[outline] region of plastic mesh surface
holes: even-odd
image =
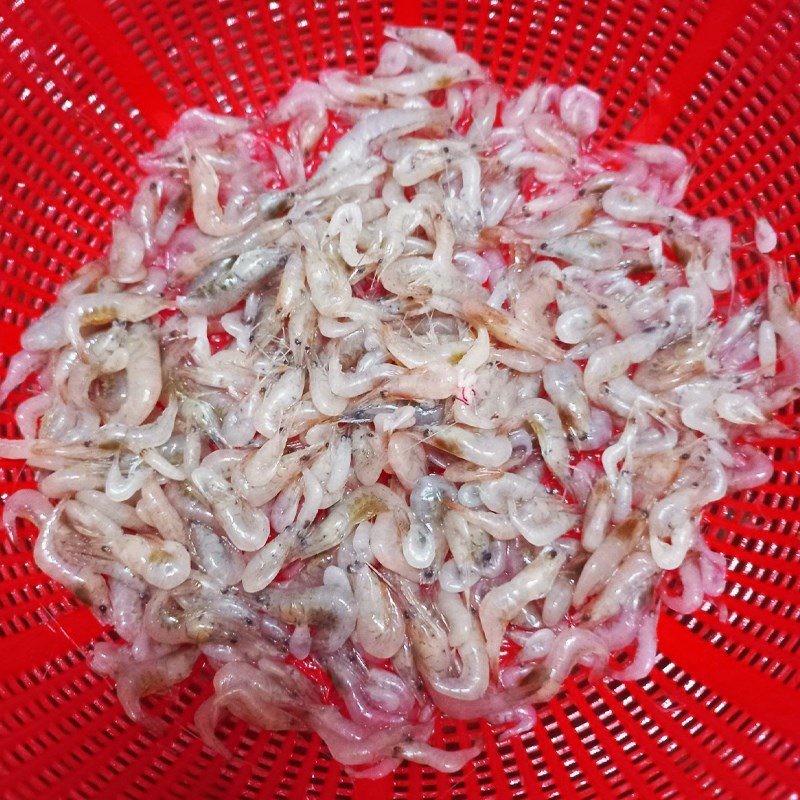
[[[237,113],[256,113],[298,77],[312,76],[323,66],[372,67],[385,22],[420,23],[446,28],[507,86],[523,86],[536,77],[586,84],[604,94],[607,110],[601,140],[624,136],[666,140],[689,151],[696,166],[686,205],[693,213],[731,215],[739,231],[749,233],[754,210],[768,217],[780,234],[777,256],[800,279],[800,167],[800,3],[732,0],[472,1],[300,0],[4,0],[0,10],[0,369],[18,347],[20,329],[47,306],[61,278],[107,246],[111,209],[131,198],[136,156],[164,134],[181,109],[196,105]],[[84,653],[105,633],[87,612],[35,568],[29,529],[17,549],[0,540],[0,796],[3,800],[79,798],[274,798],[282,800],[482,798],[757,798],[787,800],[800,788],[800,545],[800,439],[764,441],[777,466],[769,485],[722,500],[707,512],[710,544],[730,560],[727,591],[719,606],[707,605],[692,618],[668,615],[660,623],[661,656],[650,678],[634,684],[573,680],[543,710],[533,733],[499,744],[485,725],[442,723],[438,740],[446,745],[483,737],[486,752],[461,775],[443,776],[418,766],[405,767],[383,781],[354,783],[311,735],[275,735],[231,721],[223,731],[234,756],[228,763],[204,750],[191,727],[192,712],[210,691],[208,671],[200,669],[172,694],[149,703],[166,728],[155,736],[125,719],[110,684],[89,672]],[[31,472],[0,460],[0,494],[31,484]],[[756,263],[739,263],[742,291],[758,291]],[[0,437],[17,435],[8,410],[0,412]]]

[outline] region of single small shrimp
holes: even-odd
[[[759,216],[755,221],[754,231],[756,247],[760,253],[767,254],[773,251],[777,245],[778,241],[777,233],[767,220]]]
[[[446,548],[442,524],[445,508],[443,504],[445,499],[455,500],[456,488],[439,476],[423,475],[414,484],[410,499],[410,527],[403,540],[403,553],[409,565],[415,568],[426,570],[423,574],[423,579],[430,573],[438,571],[438,564],[434,565],[437,555],[442,559]]]
[[[612,491],[610,482],[607,477],[602,477],[594,485],[585,507],[582,529],[581,541],[585,550],[592,553],[598,548],[605,538],[607,529],[610,522],[613,505]]]
[[[532,563],[525,567],[515,576],[507,582],[491,589],[480,602],[479,611],[480,620],[486,640],[486,645],[492,674],[497,676],[501,644],[506,628],[513,618],[531,601],[545,597],[565,560],[566,556],[553,548],[544,548]]]
[[[141,497],[136,507],[136,513],[144,522],[157,530],[163,539],[177,542],[186,545],[188,540],[187,533],[182,518],[170,502],[157,480],[151,475],[144,483],[141,488]]]
[[[44,527],[54,512],[54,507],[41,492],[30,489],[21,489],[8,496],[4,504],[2,517],[3,525],[12,542],[16,545],[17,530],[16,521],[19,518],[25,519],[35,525],[40,530]]]
[[[275,302],[275,313],[282,319],[287,318],[299,305],[305,289],[305,269],[303,260],[298,253],[292,253],[287,259],[281,273],[281,280]]]
[[[426,431],[426,442],[431,446],[482,467],[495,468],[502,466],[512,455],[513,446],[509,438],[489,431],[481,431],[458,425],[436,426]]]
[[[156,300],[151,296],[128,293],[89,293],[75,296],[68,304],[65,313],[64,326],[68,339],[75,349],[82,352],[86,346],[80,330],[85,326],[103,326],[115,322],[139,323],[155,315],[169,307],[169,303]]]
[[[245,562],[243,557],[237,549],[230,545],[229,541],[210,528],[200,523],[193,523],[189,530],[189,549],[194,563],[209,577],[220,582],[224,586],[234,586],[240,582],[245,568]]]
[[[528,420],[532,430],[536,434],[545,464],[565,487],[569,486],[570,479],[569,466],[569,452],[567,440],[558,411],[554,405],[548,401],[543,399],[532,400],[528,410]]]
[[[647,519],[642,512],[636,512],[619,524],[603,539],[583,566],[574,591],[572,603],[576,608],[582,606],[588,597],[607,582],[624,558],[638,546],[648,529]]]
[[[402,615],[387,585],[373,569],[362,561],[356,561],[347,568],[358,610],[358,616],[355,632],[357,640],[367,653],[377,659],[385,659],[392,658],[402,646],[406,633]]]
[[[254,597],[264,611],[284,623],[296,625],[301,624],[315,627],[314,648],[324,653],[333,653],[342,647],[355,630],[358,615],[356,602],[350,590],[335,586],[323,586],[307,589],[287,589],[267,588]]]
[[[379,274],[381,282],[386,290],[400,297],[409,297],[424,300],[431,296],[437,296],[460,302],[473,302],[479,304],[487,299],[487,291],[479,284],[471,280],[450,265],[441,265],[437,267],[433,261],[423,257],[408,257],[399,259],[380,269]]]
[[[363,368],[359,365],[353,372],[343,372],[335,346],[331,351],[331,357],[328,363],[328,382],[332,392],[337,396],[351,399],[365,394],[369,392],[385,379],[401,372],[401,368],[391,364],[379,363],[367,368]]]
[[[421,445],[421,437],[413,432],[403,431],[395,431],[389,438],[385,450],[386,463],[406,490],[410,491],[414,484],[426,474],[427,460],[424,448]]]
[[[313,247],[305,250],[304,269],[309,292],[312,303],[320,315],[334,318],[346,313],[352,300],[352,290],[345,271],[338,262],[327,258],[321,249]]]
[[[577,84],[565,89],[559,100],[559,115],[568,128],[581,139],[587,138],[597,130],[599,123],[601,104],[600,96],[582,85]]]
[[[649,392],[657,393],[669,391],[705,374],[711,341],[709,336],[688,335],[673,343],[661,348],[637,366],[634,378],[635,383]]]
[[[366,426],[358,426],[350,435],[352,446],[353,471],[360,484],[366,486],[371,486],[377,483],[389,460],[389,455],[387,449],[387,437]]]
[[[5,402],[11,392],[23,383],[27,377],[43,367],[47,361],[47,356],[45,352],[33,352],[22,350],[12,356],[3,380],[0,384],[0,405]]]
[[[457,677],[432,675],[431,685],[437,693],[463,700],[476,700],[485,694],[489,684],[490,673],[487,646],[480,627],[471,610],[467,607],[458,594],[439,590],[437,600],[448,627],[448,643],[458,653],[460,664]]]
[[[297,542],[297,531],[293,528],[287,527],[253,555],[249,560],[244,568],[241,578],[242,588],[245,592],[254,593],[265,589],[274,579],[287,562],[293,558],[296,552]]]
[[[172,540],[160,540],[146,536],[130,534],[121,536],[109,543],[115,557],[135,574],[139,575],[148,583],[160,589],[168,590],[176,588],[189,577],[191,570],[191,558],[184,545]]]
[[[146,480],[152,473],[152,468],[143,465],[143,461],[139,458],[129,459],[121,459],[119,453],[115,453],[113,460],[105,475],[105,492],[110,499],[119,502],[125,502],[130,499],[139,491]],[[93,482],[86,480],[85,485],[81,483],[77,488],[95,489],[99,487]],[[122,475],[121,463],[127,462],[127,475]]]
[[[331,388],[327,371],[320,362],[310,363],[308,370],[310,395],[316,409],[322,414],[329,417],[338,417],[347,409],[348,402],[346,398],[336,395]]]
[[[118,665],[111,673],[115,679],[117,696],[127,716],[135,722],[144,723],[148,722],[148,716],[141,706],[141,699],[146,696],[163,691],[178,683],[188,677],[197,658],[198,652],[193,648],[183,648],[179,650],[157,655],[138,662],[130,658],[118,659]],[[97,645],[91,666],[102,674],[109,674],[103,669],[102,652]]]
[[[345,537],[351,534],[359,523],[372,519],[382,512],[394,510],[401,501],[389,488],[380,484],[367,487],[361,487],[348,494],[331,508],[325,519],[315,525],[309,530],[298,534],[297,556],[301,558],[309,558],[339,545]]]
[[[124,535],[121,527],[97,509],[93,507],[85,505],[79,501],[73,499],[65,501],[63,508],[65,518],[69,521],[70,525],[79,533],[90,538],[97,538],[109,541],[121,540]]]
[[[507,517],[513,527],[529,543],[539,547],[549,545],[575,527],[579,519],[565,502],[553,495],[544,494],[520,503],[510,502]]]
[[[591,621],[598,622],[611,618],[624,608],[635,608],[637,601],[652,587],[653,579],[660,571],[650,554],[642,552],[632,552],[615,571],[602,592],[592,605],[590,615]]]
[[[39,319],[33,321],[20,335],[20,344],[23,350],[31,352],[54,350],[67,346],[70,342],[65,329],[66,312],[63,306],[57,305],[46,310]]]
[[[510,347],[530,352],[548,360],[556,361],[563,358],[564,353],[554,342],[547,340],[524,323],[504,311],[473,300],[466,300],[462,305],[463,312],[467,320],[477,328],[483,327],[497,340]]]
[[[123,219],[115,219],[112,224],[112,240],[108,255],[109,274],[121,283],[126,284],[136,283],[142,280],[147,273],[143,263],[145,254],[145,242],[140,232],[135,229],[129,222]]]
[[[188,155],[188,174],[192,198],[192,210],[195,222],[200,230],[206,235],[216,237],[226,237],[239,233],[247,223],[256,216],[252,213],[240,216],[237,220],[233,214],[226,214],[220,205],[219,198],[220,183],[217,174],[208,157],[203,153],[197,150]]]
[[[649,332],[636,333],[617,343],[600,348],[589,357],[584,373],[584,384],[586,392],[591,399],[596,400],[600,397],[602,387],[614,379],[623,376],[631,366],[642,363],[654,356],[666,337],[666,331],[661,329]]]
[[[452,561],[456,568],[457,574],[452,577],[459,581],[469,581],[474,577],[494,577],[504,562],[504,550],[502,545],[485,531],[472,524],[451,509],[444,516],[443,527],[448,546],[453,557]],[[439,581],[443,584],[443,579]]]
[[[681,486],[678,481],[675,490],[654,504],[649,513],[651,553],[658,567],[665,570],[677,569],[683,561],[696,535],[698,523],[695,512],[708,503],[721,499],[727,491],[727,477],[722,465],[706,456],[701,473],[687,486]],[[682,477],[685,481],[694,471],[687,470]]]
[[[178,306],[185,315],[210,317],[222,315],[238,304],[252,291],[256,289],[269,275],[283,268],[289,257],[289,251],[279,247],[272,248],[258,248],[238,256],[227,258],[211,266],[196,277],[188,289],[177,301]]]
[[[236,495],[229,482],[211,469],[201,466],[194,470],[191,476],[192,482],[203,497],[210,503],[219,522],[231,542],[242,551],[249,552],[260,550],[267,541],[270,530],[269,519],[263,511],[251,505]]]
[[[502,541],[514,539],[520,534],[520,530],[514,525],[507,514],[501,514],[478,508],[470,508],[458,502],[446,499],[445,504],[448,508],[463,517],[466,521],[490,534],[493,538]]]
[[[457,394],[462,377],[462,372],[458,367],[445,363],[412,369],[391,377],[383,384],[383,391],[391,397],[436,401],[446,399]]]
[[[545,390],[556,407],[564,427],[572,438],[583,441],[587,439],[591,425],[591,410],[583,386],[583,377],[579,367],[567,359],[561,362],[547,364],[542,371],[542,379]]]
[[[295,406],[302,398],[305,385],[305,373],[300,367],[287,367],[280,376],[277,381],[266,394],[254,414],[255,429],[268,439],[278,433],[284,414]]]
[[[391,573],[397,574],[409,581],[416,583],[420,583],[420,570],[412,567],[408,564],[403,552],[402,541],[409,526],[408,513],[384,512],[377,515],[370,531],[370,550],[379,564]]]
[[[68,589],[80,601],[90,607],[97,618],[102,621],[107,621],[110,604],[108,586],[102,576],[93,571],[87,566],[77,566],[66,561],[59,553],[58,541],[66,525],[62,520],[63,505],[58,505],[41,529],[34,546],[34,560],[39,569],[54,580]]]
[[[109,421],[133,427],[143,424],[155,408],[161,393],[162,385],[161,356],[158,340],[150,326],[145,324],[136,324],[130,331],[130,335],[126,346],[129,354],[128,363],[125,370],[128,390],[120,408],[109,417]]]
[[[106,480],[106,466],[102,464],[84,463],[61,467],[43,478],[39,484],[39,489],[47,498],[62,498],[82,490],[96,490],[104,487]]]

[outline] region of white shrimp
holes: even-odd
[[[569,485],[569,452],[566,436],[558,412],[553,404],[542,398],[531,402],[528,414],[529,423],[538,439],[543,458],[548,467],[564,486]]]
[[[358,641],[367,653],[377,659],[388,659],[395,655],[405,640],[405,627],[402,615],[387,585],[373,570],[370,566],[361,561],[355,563],[348,568],[351,583],[358,610],[358,616],[355,632]]]
[[[177,587],[189,577],[191,569],[191,559],[185,547],[178,542],[169,540],[165,541],[137,535],[123,535],[109,543],[114,555],[126,566],[156,588],[168,590]]]
[[[643,332],[634,334],[620,342],[599,349],[589,357],[584,373],[584,384],[586,392],[591,399],[598,399],[603,386],[616,378],[623,376],[632,365],[642,363],[654,355],[664,340],[666,333],[663,329],[647,333]]]
[[[261,549],[266,542],[270,531],[269,519],[263,511],[251,505],[236,495],[230,483],[210,468],[201,466],[192,472],[191,481],[204,498],[210,503],[221,526],[232,543],[241,550],[249,552]]]
[[[460,664],[458,677],[444,677],[434,676],[430,682],[436,692],[461,700],[476,700],[484,695],[488,687],[490,678],[489,657],[486,644],[478,622],[458,594],[440,591],[437,599],[443,615],[448,626],[448,643],[458,653]]]
[[[507,626],[514,617],[531,601],[545,597],[565,560],[565,556],[552,548],[545,548],[534,561],[507,582],[492,589],[484,596],[479,607],[479,614],[486,641],[492,673],[497,674],[501,643]]]

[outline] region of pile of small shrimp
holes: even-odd
[[[766,294],[750,304],[736,294],[731,247],[767,254],[777,242],[769,223],[758,219],[753,242],[736,242],[725,219],[697,219],[677,208],[691,175],[684,155],[665,145],[622,144],[613,153],[593,146],[601,99],[583,86],[534,85],[511,97],[442,31],[390,27],[373,75],[327,70],[314,82],[300,81],[260,120],[247,120],[190,110],[141,165],[145,174],[130,210],[115,217],[110,251],[62,286],[56,303],[26,330],[0,391],[2,398],[34,374],[36,390],[15,409],[21,439],[0,441],[0,457],[25,460],[37,472],[38,490],[21,489],[6,501],[3,521],[12,535],[19,517],[36,525],[35,562],[114,630],[91,654],[92,668],[115,679],[121,704],[132,720],[148,719],[140,699],[185,679],[201,657],[215,670],[213,695],[197,710],[197,731],[223,753],[216,729],[229,713],[267,730],[315,730],[339,762],[361,777],[383,776],[405,759],[455,772],[478,752],[431,746],[437,710],[456,719],[486,718],[508,735],[531,729],[537,704],[552,698],[577,667],[622,679],[643,678],[656,660],[656,620],[663,605],[687,614],[724,590],[725,562],[703,542],[701,510],[730,491],[761,485],[772,473],[771,461],[751,443],[778,426],[772,414],[799,395],[800,322],[785,280],[768,257]]]

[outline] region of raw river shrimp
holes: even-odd
[[[388,27],[374,76],[333,70],[299,83],[258,122],[190,110],[142,164],[146,173],[131,210],[116,217],[109,254],[75,273],[49,310],[24,333],[0,388],[14,403],[21,438],[0,440],[0,458],[28,462],[39,483],[7,498],[2,524],[13,537],[19,518],[36,527],[35,562],[125,640],[96,647],[91,664],[114,679],[127,714],[147,722],[145,697],[185,678],[200,657],[215,669],[214,694],[197,712],[197,731],[217,751],[216,725],[229,713],[266,729],[315,731],[354,775],[378,778],[406,759],[447,771],[458,771],[478,750],[445,752],[429,745],[436,709],[456,718],[485,718],[509,734],[534,725],[536,703],[552,697],[575,668],[632,679],[645,676],[656,658],[655,626],[661,603],[687,613],[724,589],[724,561],[705,544],[700,517],[705,504],[770,479],[772,462],[750,442],[800,390],[800,313],[780,268],[765,258],[767,295],[723,318],[714,312],[717,297],[730,305],[731,245],[741,248],[725,219],[699,220],[676,208],[689,181],[684,155],[665,145],[628,145],[612,155],[591,142],[601,115],[600,97],[584,87],[536,84],[510,97],[442,31]],[[342,133],[316,171],[308,164],[334,113]],[[766,220],[757,219],[753,258],[774,248],[776,235]],[[338,702],[332,705],[297,662],[328,673]],[[33,376],[39,381],[30,397],[15,390]],[[625,664],[609,660],[628,646],[635,654]],[[269,126],[289,126],[279,146]]]

